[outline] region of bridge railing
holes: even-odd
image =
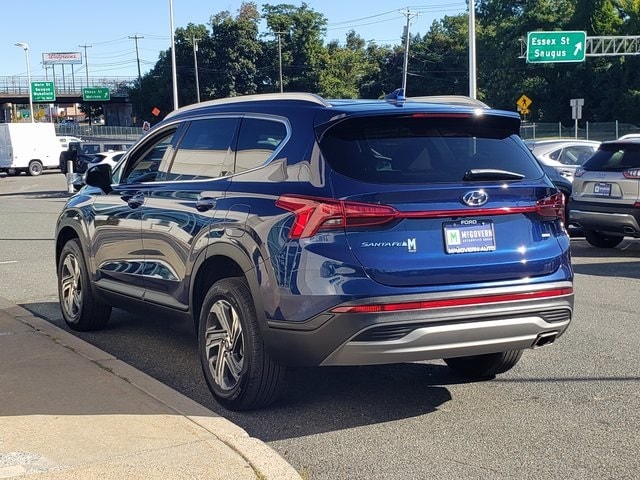
[[[112,95],[125,95],[127,88],[132,86],[137,81],[137,77],[88,77],[88,83],[86,77],[82,76],[69,77],[68,75],[62,78],[57,76],[56,78],[36,76],[31,77],[31,82],[42,81],[53,81],[55,88],[56,94],[70,94],[81,95],[84,87],[104,87],[109,88]],[[26,76],[0,76],[0,94],[29,95],[28,81]]]
[[[118,139],[130,141],[134,141],[141,137],[143,133],[141,127],[124,127],[116,126],[94,125],[79,125],[75,126],[57,125],[55,127],[57,135],[77,136],[82,138],[91,137],[107,138],[114,139]]]

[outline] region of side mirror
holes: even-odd
[[[110,164],[97,164],[89,168],[86,173],[85,183],[88,185],[100,188],[103,192],[109,194],[112,190],[111,186],[112,178],[112,170]]]

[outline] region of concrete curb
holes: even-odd
[[[41,318],[33,316],[28,310],[16,305],[0,296],[0,309],[18,321],[50,337],[53,341],[120,378],[142,392],[152,397],[177,414],[185,417],[208,432],[236,452],[265,480],[301,480],[300,474],[274,450],[259,439],[250,436],[245,430],[157,380],[60,328]]]

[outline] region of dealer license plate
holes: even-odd
[[[446,252],[450,254],[482,252],[490,252],[496,249],[494,229],[493,222],[489,220],[482,221],[478,220],[468,219],[462,221],[443,223],[443,229]]]

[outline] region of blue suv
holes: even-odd
[[[263,407],[278,398],[287,366],[367,365],[443,359],[459,376],[488,379],[515,366],[524,350],[550,344],[566,330],[572,317],[574,295],[569,239],[563,225],[564,200],[519,137],[520,118],[516,113],[493,110],[471,100],[433,98],[405,99],[400,92],[385,100],[327,100],[311,94],[272,94],[231,98],[201,103],[176,110],[134,145],[115,168],[99,164],[86,171],[86,187],[68,201],[56,225],[56,254],[60,303],[65,322],[74,330],[95,330],[107,325],[112,307],[140,309],[146,314],[172,314],[195,322],[203,373],[213,395],[225,408],[241,410]]]

